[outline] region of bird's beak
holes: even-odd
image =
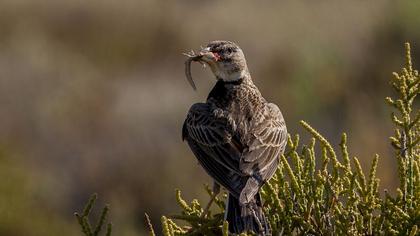
[[[199,53],[201,56],[200,60],[201,60],[207,63],[211,63],[217,61],[218,61],[219,58],[215,53],[211,52],[209,47],[202,49]]]

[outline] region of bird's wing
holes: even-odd
[[[287,131],[284,119],[278,107],[274,104],[268,103],[265,109],[264,115],[262,117],[255,127],[250,130],[248,136],[249,143],[247,144],[248,148],[243,154],[241,161],[240,168],[243,173],[247,173],[255,177],[260,182],[264,182],[272,176],[277,168],[279,157],[284,151],[287,140]]]
[[[217,182],[234,194],[238,195],[243,187],[245,182],[244,175],[239,168],[241,155],[244,148],[237,137],[234,135],[235,131],[235,126],[234,121],[230,120],[221,114],[216,113],[219,111],[211,110],[208,104],[204,103],[197,103],[191,107],[183,126],[183,139],[187,140],[189,145],[200,163],[210,176],[214,178]]]

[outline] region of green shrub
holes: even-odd
[[[106,220],[108,214],[109,208],[108,204],[103,208],[98,221],[95,227],[92,227],[90,221],[89,217],[93,207],[97,199],[97,194],[93,194],[90,198],[83,211],[81,215],[77,212],[74,214],[76,217],[84,235],[87,236],[96,236],[100,235],[101,232]],[[104,235],[109,236],[111,235],[112,228],[112,224],[108,223],[106,227],[106,231]]]

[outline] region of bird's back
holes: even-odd
[[[268,168],[275,170],[277,162],[276,161],[278,154],[284,150],[284,145],[286,142],[286,127],[281,112],[275,104],[269,103],[264,99],[258,89],[250,79],[232,82],[219,80],[209,94],[206,103],[200,103],[193,105],[185,122],[183,134],[184,137],[188,136],[188,130],[192,136],[191,143],[201,139],[205,132],[201,133],[205,127],[214,131],[214,129],[224,131],[218,131],[220,135],[215,138],[227,141],[238,150],[235,156],[239,155],[239,159],[235,157],[235,166],[239,168],[237,171],[246,176],[252,175],[256,171],[262,171]],[[264,181],[270,178],[273,171],[270,170],[269,173],[258,173]],[[206,116],[206,121],[202,118],[197,118],[198,113],[202,116]],[[224,159],[229,159],[228,153],[224,153]],[[207,136],[211,140],[212,135]],[[211,120],[214,127],[209,123]],[[208,141],[212,144],[212,140]],[[252,163],[248,161],[252,159]],[[194,136],[197,137],[195,141]]]

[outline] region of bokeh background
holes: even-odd
[[[91,193],[99,193],[99,207],[110,202],[115,235],[145,235],[142,216],[146,210],[158,226],[160,214],[177,213],[173,189],[180,188],[187,199],[207,200],[202,184],[211,182],[181,139],[181,125],[191,104],[205,99],[214,82],[211,72],[195,64],[192,71],[199,89],[196,93],[191,89],[184,76],[184,51],[197,48],[216,38],[236,41],[244,50],[254,81],[267,99],[279,105],[285,117],[290,133],[304,133],[297,121],[304,119],[337,145],[342,131],[348,131],[351,156],[357,154],[366,170],[375,153],[381,156],[378,173],[382,188],[394,189],[397,185],[396,167],[387,137],[393,133],[384,97],[392,94],[389,82],[392,71],[399,71],[404,62],[404,41],[412,42],[414,64],[420,69],[420,3],[415,1],[270,1],[263,3],[255,1],[191,1],[121,0],[57,1],[1,0],[0,5],[0,235],[12,236],[31,235],[80,235],[73,212],[81,209]]]

